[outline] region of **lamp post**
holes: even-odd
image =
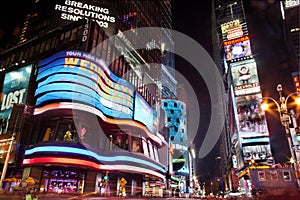
[[[10,157],[10,155],[13,143],[15,138],[15,134],[14,134],[11,136],[12,137],[6,140],[9,142],[9,145],[6,156],[3,168],[1,175],[0,182],[0,193],[3,189],[2,188],[3,184],[3,181],[5,177],[8,166],[9,161]]]
[[[290,118],[295,118],[294,112],[291,109],[291,113],[288,112],[287,103],[288,103],[288,99],[293,95],[297,95],[298,99],[296,99],[296,103],[300,105],[300,101],[298,95],[298,93],[296,92],[289,94],[286,98],[282,95],[282,91],[283,89],[281,84],[277,84],[277,91],[279,94],[279,102],[278,102],[274,99],[270,97],[264,97],[262,98],[267,99],[273,101],[277,107],[277,110],[279,114],[281,124],[284,126],[288,142],[290,152],[291,156],[290,162],[292,165],[294,169],[296,174],[298,175],[299,173],[297,165],[297,161],[294,150],[292,149],[293,143],[289,124],[292,123]],[[262,109],[265,110],[269,107],[268,106],[267,104],[262,104]],[[296,176],[298,186],[299,188],[300,184],[299,179]],[[295,119],[291,120],[295,121]]]
[[[171,175],[171,169],[172,171],[170,164],[171,159],[170,150],[170,145],[171,141],[170,136],[170,126],[166,125],[163,128],[163,132],[166,142],[166,147],[167,145],[166,151],[167,149],[166,154],[167,158],[166,165],[166,177],[167,189],[171,188],[170,187]]]

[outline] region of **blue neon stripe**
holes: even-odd
[[[166,171],[162,168],[150,162],[140,159],[132,157],[126,156],[115,156],[111,157],[101,156],[91,151],[86,150],[78,148],[70,147],[49,146],[43,146],[45,147],[35,147],[31,149],[25,151],[25,155],[29,155],[34,153],[43,152],[54,152],[73,153],[83,155],[87,155],[92,157],[100,161],[107,161],[109,162],[117,160],[134,162],[144,164],[148,166],[152,167],[162,172],[164,172]]]

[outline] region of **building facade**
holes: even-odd
[[[168,131],[169,145],[171,145],[171,151],[170,153],[172,169],[170,172],[173,177],[170,181],[171,181],[171,188],[176,189],[177,187],[180,191],[180,193],[189,193],[191,179],[190,175],[195,172],[191,170],[194,168],[194,163],[195,161],[191,155],[192,150],[189,148],[190,146],[188,141],[187,124],[186,106],[185,103],[179,100],[165,99],[162,102],[162,107],[165,112],[166,124]]]
[[[135,30],[142,27],[159,27],[170,28],[170,1],[149,2],[142,4],[138,1],[124,1],[120,3],[108,1],[36,1],[31,13],[27,15],[17,39],[18,45],[10,47],[0,54],[1,65],[2,99],[3,108],[1,112],[2,126],[2,135],[17,134],[14,149],[15,160],[8,167],[7,176],[21,179],[31,176],[38,180],[40,190],[46,192],[97,192],[103,195],[162,196],[166,186],[166,158],[162,149],[167,144],[158,129],[159,113],[157,109],[162,97],[173,97],[176,93],[172,56],[162,50],[163,43],[167,49],[174,48],[169,30],[153,31],[153,37]],[[133,49],[142,45],[144,49]],[[152,67],[151,63],[160,63]],[[153,42],[159,46],[153,46]]]
[[[245,190],[245,184],[244,177],[240,175],[248,167],[252,160],[262,165],[268,165],[274,162],[272,154],[267,123],[264,112],[260,107],[262,100],[262,93],[260,83],[260,79],[254,54],[253,55],[251,44],[252,46],[251,36],[248,32],[247,22],[245,12],[243,5],[243,1],[234,1],[230,2],[224,1],[214,1],[213,6],[213,15],[212,20],[214,37],[213,38],[215,60],[223,74],[227,97],[226,102],[227,118],[226,116],[225,130],[222,134],[220,140],[220,160],[222,175],[222,183],[224,183],[224,190],[227,191]],[[221,57],[219,56],[218,52],[221,52]]]

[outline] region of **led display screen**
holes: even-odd
[[[231,71],[234,90],[234,92],[235,96],[252,94],[259,93],[261,92],[260,87],[259,80],[256,63],[253,58],[249,60],[246,60],[238,62],[232,63],[231,66]]]
[[[106,115],[117,118],[123,118],[132,119],[133,115],[133,103],[134,87],[126,81],[112,74],[103,61],[91,54],[79,51],[62,51],[40,62],[37,78],[38,86],[35,94],[37,106],[41,106],[51,102],[69,102],[71,101],[86,104],[94,107],[101,111]]]
[[[2,93],[1,104],[0,118],[3,119],[8,120],[10,116],[12,109],[14,103],[19,104],[23,103],[24,104],[26,103],[26,99],[28,87],[30,79],[32,67],[32,65],[29,65],[18,69],[17,70],[6,73],[5,75]]]
[[[234,61],[238,59],[243,58],[252,54],[251,50],[250,41],[248,36],[245,36],[243,37],[224,42],[224,49],[227,62],[228,61]]]
[[[235,98],[238,127],[238,133],[240,138],[243,137],[250,137],[267,136],[269,135],[264,111],[262,110],[260,106],[262,99],[262,95],[260,94],[256,94],[254,95],[249,95],[238,97]]]
[[[244,33],[243,32],[242,26],[239,20],[240,19],[236,19],[223,24],[221,24],[221,28],[222,36],[224,40],[229,40],[237,38],[242,37]]]
[[[151,107],[142,97],[139,93],[136,93],[135,99],[134,116],[134,120],[138,121],[146,125],[146,126],[151,132],[155,132],[156,113]]]
[[[272,157],[272,155],[268,137],[263,137],[259,138],[253,138],[241,139],[244,161],[248,161],[252,159],[257,160],[262,160],[271,159]]]

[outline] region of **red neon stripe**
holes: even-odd
[[[57,157],[40,157],[42,158],[38,158],[24,159],[23,162],[24,165],[37,164],[53,163],[58,164],[70,164],[75,165],[86,166],[97,169],[101,169],[101,165],[93,162],[80,159],[67,158]]]

